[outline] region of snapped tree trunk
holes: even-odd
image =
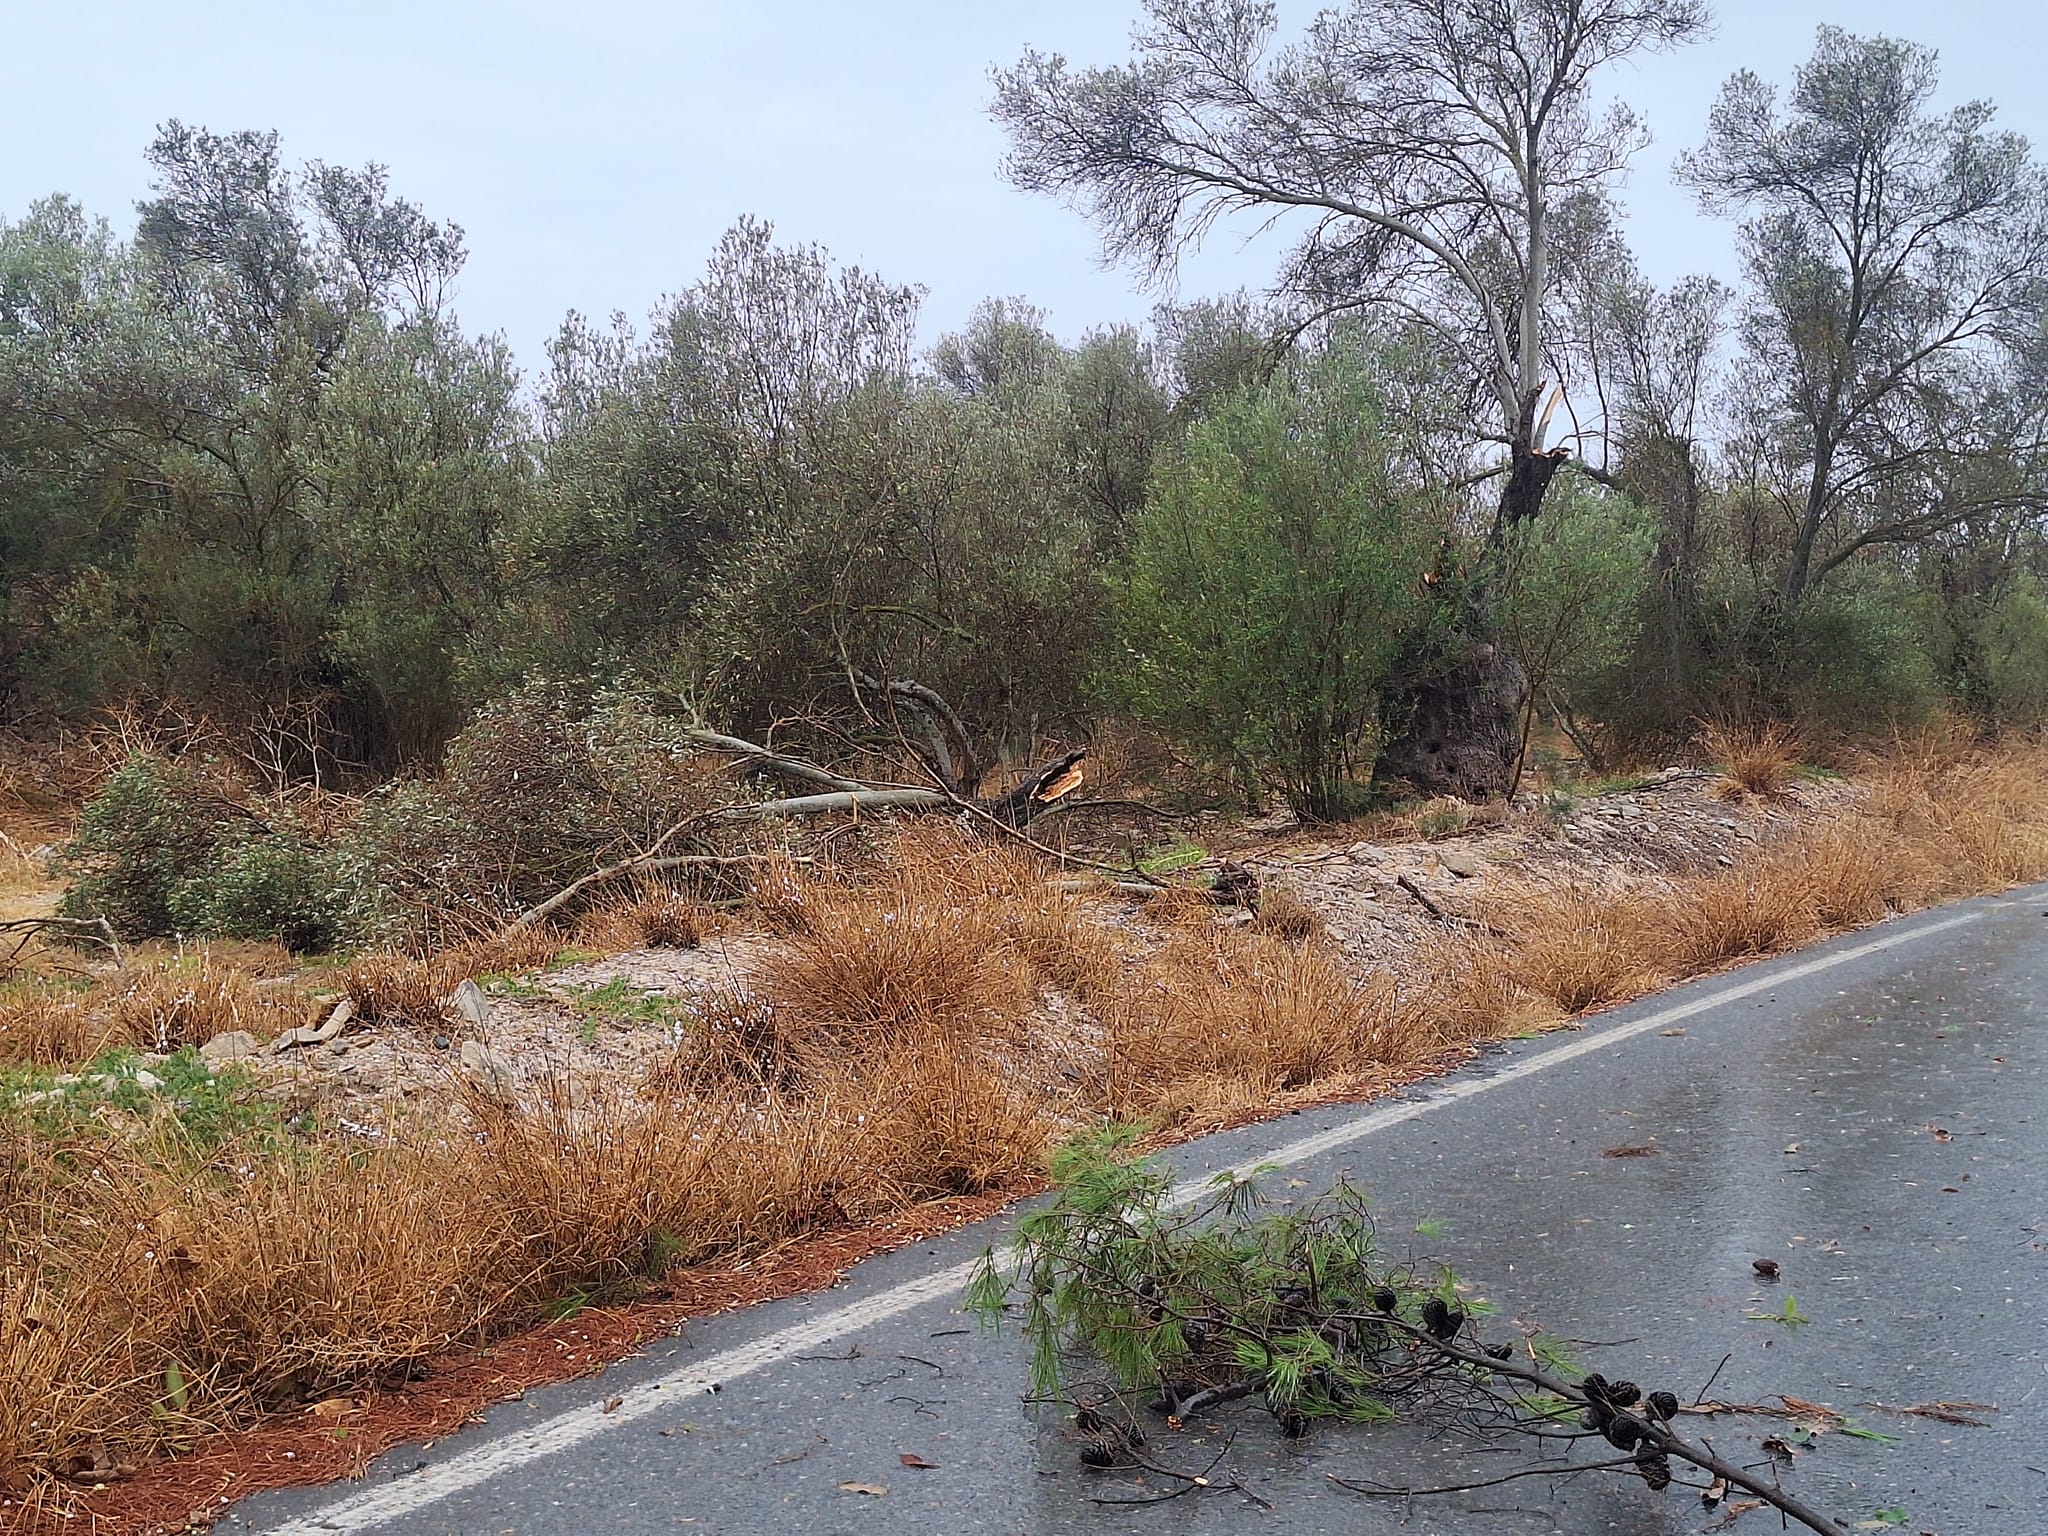
[[[1521,714],[1527,700],[1528,678],[1519,660],[1496,643],[1494,580],[1484,571],[1467,589],[1449,598],[1462,604],[1448,658],[1424,669],[1407,690],[1388,701],[1389,739],[1375,766],[1374,782],[1425,797],[1450,796],[1477,801],[1505,799],[1513,792],[1515,769],[1521,750]],[[1510,452],[1510,462],[1486,556],[1489,570],[1508,530],[1537,516],[1554,476],[1569,455],[1568,449],[1538,447],[1547,424],[1536,417],[1541,388],[1524,398]]]
[[[1425,797],[1452,795],[1472,801],[1504,799],[1511,792],[1514,765],[1520,750],[1520,715],[1527,693],[1527,677],[1517,658],[1489,641],[1469,642],[1459,660],[1415,684],[1410,693],[1395,701],[1397,728],[1375,765],[1375,781]]]

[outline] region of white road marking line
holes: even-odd
[[[326,1536],[367,1531],[469,1489],[515,1467],[567,1450],[608,1430],[678,1407],[689,1394],[709,1391],[851,1331],[884,1322],[941,1299],[959,1297],[971,1277],[977,1258],[820,1314],[708,1359],[668,1380],[627,1388],[609,1413],[606,1398],[569,1410],[417,1471],[350,1495],[322,1509],[271,1528],[265,1536]],[[1231,1167],[1227,1173],[1241,1178],[1259,1167],[1292,1165],[1326,1154],[1426,1114],[1721,1006],[1977,920],[1982,913],[1969,913],[1922,925],[1722,989],[1617,1026],[1593,1028],[1485,1075],[1454,1080],[1420,1098],[1396,1102]],[[1169,1196],[1175,1205],[1200,1199],[1220,1174],[1179,1182]]]

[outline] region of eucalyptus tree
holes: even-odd
[[[1703,0],[1356,0],[1318,15],[1301,41],[1275,50],[1276,12],[1257,0],[1149,0],[1130,63],[1075,71],[1059,55],[1034,52],[998,76],[994,113],[1012,140],[1007,172],[1019,187],[1063,196],[1085,209],[1100,228],[1106,255],[1160,278],[1220,221],[1237,213],[1304,226],[1281,271],[1281,288],[1319,313],[1366,306],[1407,317],[1431,335],[1470,387],[1482,437],[1507,451],[1500,523],[1535,515],[1561,454],[1546,447],[1543,397],[1562,369],[1555,285],[1605,228],[1604,196],[1646,135],[1625,105],[1595,106],[1594,81],[1604,66],[1635,53],[1687,43],[1707,28]]]
[[[1148,0],[1131,61],[1076,71],[1059,55],[1033,52],[997,76],[993,113],[1010,135],[1009,177],[1022,188],[1061,196],[1085,210],[1100,229],[1105,255],[1160,280],[1221,221],[1237,216],[1293,228],[1298,237],[1281,265],[1278,288],[1307,321],[1364,308],[1381,331],[1396,320],[1424,339],[1466,394],[1473,440],[1491,454],[1471,479],[1503,477],[1490,543],[1536,513],[1568,449],[1547,438],[1572,336],[1561,315],[1560,282],[1606,247],[1608,191],[1646,135],[1626,106],[1595,104],[1596,79],[1614,60],[1694,40],[1708,26],[1704,0],[1355,0],[1319,14],[1299,41],[1277,48],[1275,8],[1258,0]],[[1411,661],[1415,690],[1389,705],[1388,732],[1399,739],[1379,768],[1427,793],[1500,794],[1508,787],[1524,678],[1491,641],[1487,583],[1470,586],[1459,645]]]
[[[2037,470],[2048,439],[2048,414],[2035,384],[2048,310],[2048,180],[2020,134],[1995,130],[1988,102],[1936,112],[1937,56],[1924,46],[1823,27],[1787,98],[1747,70],[1726,81],[1702,148],[1680,160],[1680,174],[1710,212],[1747,216],[1741,236],[1749,286],[1738,397],[1746,405],[1745,448],[1757,485],[1779,518],[1772,604],[1787,611],[1845,562],[1876,546],[1909,545],[1997,513],[2037,513],[2046,500]]]

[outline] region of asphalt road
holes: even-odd
[[[1307,1190],[1347,1172],[1373,1195],[1385,1235],[1442,1256],[1512,1317],[1585,1342],[1586,1364],[1691,1397],[1712,1375],[1715,1399],[1756,1402],[1781,1392],[1831,1405],[1890,1440],[1831,1435],[1798,1457],[1787,1486],[1852,1525],[1954,1536],[2044,1536],[2048,1518],[2048,888],[1926,913],[1614,1011],[1585,1031],[1516,1043],[1402,1101],[1305,1114],[1189,1145],[1172,1158],[1186,1176],[1274,1158]],[[1400,1429],[1329,1429],[1286,1443],[1257,1409],[1227,1410],[1182,1437],[1155,1436],[1154,1454],[1192,1465],[1237,1431],[1223,1467],[1272,1507],[1225,1490],[1119,1509],[1092,1500],[1160,1492],[1172,1485],[1079,1469],[1057,1413],[1027,1408],[1019,1341],[972,1332],[957,1310],[961,1265],[1004,1234],[1000,1221],[868,1262],[833,1290],[707,1321],[592,1380],[530,1393],[464,1436],[387,1455],[362,1482],[256,1497],[221,1522],[225,1533],[550,1536],[554,1533],[928,1533],[933,1536],[1188,1532],[1434,1536],[1671,1536],[1718,1527],[1693,1494],[1605,1476],[1530,1479],[1411,1502],[1361,1499],[1325,1475],[1411,1484],[1499,1475],[1522,1461]],[[1715,1420],[1712,1441],[1731,1460],[1760,1463],[1771,1422]],[[1939,1400],[1996,1404],[1985,1428],[1950,1425],[1895,1410]],[[1789,1293],[1810,1323],[1793,1330],[1743,1315],[1780,1309]],[[1655,1144],[1656,1155],[1603,1158],[1606,1148]],[[1758,1256],[1783,1266],[1776,1286],[1756,1279]],[[1731,1529],[1777,1530],[1761,1509]]]

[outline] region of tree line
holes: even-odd
[[[463,232],[394,194],[383,167],[288,166],[276,135],[166,125],[148,149],[154,187],[127,239],[61,195],[0,224],[0,709],[20,728],[130,699],[177,701],[224,718],[301,718],[296,769],[382,775],[429,766],[479,706],[537,679],[629,683],[725,729],[850,741],[875,723],[875,680],[917,679],[948,701],[989,761],[1030,756],[1111,716],[1146,722],[1216,781],[1331,816],[1380,783],[1482,796],[1506,790],[1536,726],[1557,725],[1596,761],[1665,751],[1708,717],[1770,718],[1851,734],[1955,709],[1993,728],[2048,715],[2048,565],[2041,540],[2048,396],[2048,178],[1983,102],[1938,111],[1932,50],[1825,27],[1786,87],[1737,73],[1673,173],[1740,232],[1741,282],[1696,276],[1661,290],[1637,273],[1612,198],[1644,135],[1626,106],[1595,106],[1613,60],[1690,41],[1708,21],[1693,0],[1353,0],[1283,44],[1270,8],[1240,0],[1152,0],[1127,63],[1083,70],[1035,52],[994,77],[1010,180],[1084,209],[1113,258],[1160,277],[1223,217],[1271,218],[1291,238],[1270,293],[1177,304],[1063,344],[1028,300],[995,298],[928,350],[916,345],[920,293],[741,220],[644,327],[569,315],[533,375],[451,312]]]

